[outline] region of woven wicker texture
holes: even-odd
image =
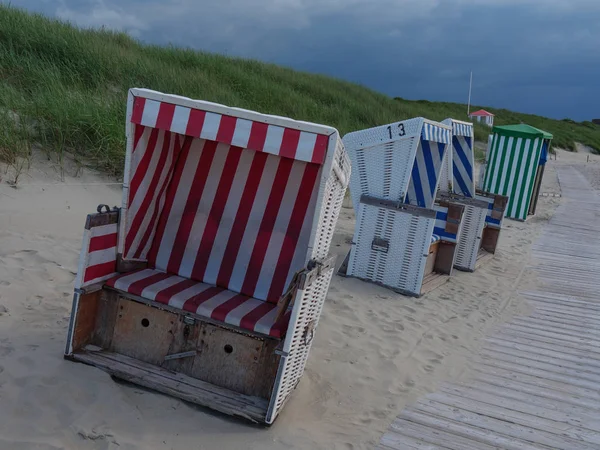
[[[461,224],[461,233],[456,252],[455,263],[455,267],[465,270],[471,271],[475,270],[476,261],[481,242],[481,238],[485,224],[485,221],[488,209],[481,208],[470,205],[465,205],[465,210]]]
[[[427,218],[402,211],[389,209],[361,203],[359,208],[353,246],[351,251],[348,269],[348,275],[378,283],[407,294],[420,295],[426,259],[431,240],[436,219]],[[386,246],[376,245],[376,239],[386,243]]]
[[[404,121],[347,134],[343,139],[353,166],[353,173],[350,187],[354,209],[358,211],[358,203],[361,195],[365,195],[402,202],[428,208],[432,207],[439,182],[443,158],[451,138],[451,127],[421,118]]]

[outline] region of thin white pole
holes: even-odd
[[[469,93],[468,100],[468,105],[467,116],[469,116],[470,112],[471,93],[472,89],[472,76],[473,74],[471,70],[470,77]]]

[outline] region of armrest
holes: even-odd
[[[106,205],[100,205],[97,209],[97,213],[88,215],[86,220],[76,279],[74,284],[76,290],[97,290],[103,281],[116,274],[117,258],[118,225],[120,210],[116,207],[111,209]]]
[[[280,320],[287,310],[292,306],[298,290],[302,290],[313,283],[321,274],[325,270],[335,267],[335,256],[332,256],[322,261],[311,260],[306,268],[300,270],[295,273],[286,292],[281,297],[278,302],[276,321]]]

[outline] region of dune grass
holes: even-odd
[[[6,159],[31,142],[39,142],[51,157],[60,159],[66,151],[81,156],[111,174],[118,175],[123,168],[124,148],[124,128],[127,90],[131,87],[141,87],[334,126],[342,133],[418,116],[439,120],[449,117],[465,119],[466,105],[393,99],[358,85],[325,76],[310,74],[252,60],[233,58],[186,49],[145,45],[123,34],[105,30],[83,30],[62,22],[0,4],[0,114],[14,114],[21,123],[28,124],[26,133],[13,131],[9,126],[0,136],[0,156]],[[572,149],[576,140],[600,151],[600,126],[589,123],[574,123],[491,109],[498,114],[497,124],[522,122],[546,129],[555,135],[555,145]],[[476,125],[476,139],[486,140],[489,128]]]

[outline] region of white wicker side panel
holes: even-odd
[[[289,328],[284,344],[283,350],[284,354],[281,358],[275,383],[266,418],[266,423],[271,424],[275,419],[299,381],[303,374],[306,364],[314,335],[323,307],[334,270],[333,266],[324,272],[315,280],[303,290],[299,290],[296,296]]]
[[[283,353],[280,362],[265,422],[271,424],[275,419],[303,374],[314,334],[320,317],[334,269],[332,267],[320,274],[317,279],[297,292],[295,299],[287,335],[284,342]],[[333,168],[325,183],[321,212],[317,224],[313,249],[310,258],[321,262],[328,257],[331,242],[346,191],[350,176],[351,168],[350,162],[341,140],[337,141],[334,157]]]
[[[324,260],[329,254],[330,246],[335,228],[346,192],[347,186],[350,176],[351,168],[350,161],[341,141],[338,141],[334,158],[334,165],[337,169],[332,170],[330,175],[326,181],[321,212],[318,222],[314,245],[310,259]],[[338,175],[338,170],[341,176],[346,179],[341,179]]]
[[[351,251],[347,273],[348,275],[382,284],[395,290],[412,295],[420,295],[428,249],[431,242],[435,219],[413,215],[408,213],[361,203],[359,208],[353,246]],[[373,243],[375,238],[383,239],[389,246],[386,251]]]
[[[464,205],[465,209],[461,224],[461,232],[456,251],[455,262],[455,267],[464,270],[471,271],[475,270],[478,252],[480,247],[482,234],[485,224],[485,220],[487,213],[487,208],[481,208],[470,205]]]

